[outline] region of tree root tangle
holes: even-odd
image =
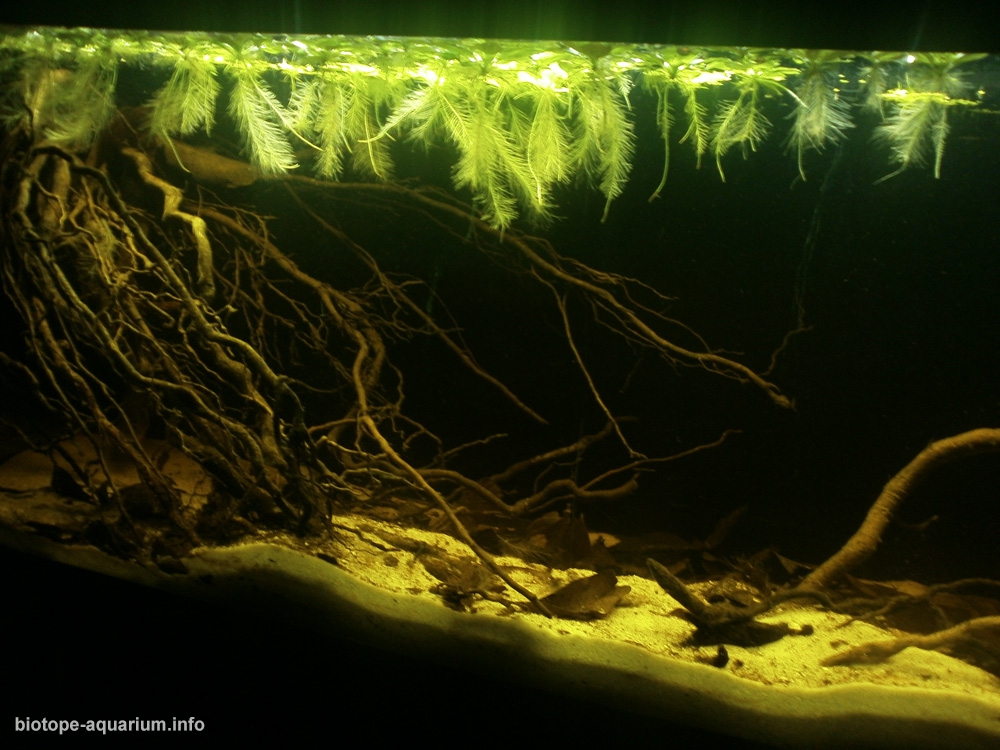
[[[637,280],[598,270],[559,254],[547,241],[510,229],[497,231],[446,192],[398,184],[332,184],[293,175],[270,187],[284,192],[332,247],[345,279],[281,248],[268,220],[251,210],[224,204],[198,186],[176,186],[155,150],[129,129],[130,137],[102,141],[86,159],[18,132],[7,134],[0,191],[5,242],[1,271],[5,293],[23,322],[23,355],[0,357],[4,371],[26,386],[44,419],[9,420],[29,446],[64,459],[85,497],[102,512],[101,546],[121,556],[144,561],[165,551],[178,556],[198,545],[233,541],[264,528],[304,536],[336,532],[329,519],[335,508],[371,507],[383,498],[417,497],[439,514],[490,570],[543,614],[551,614],[536,594],[514,581],[467,526],[465,506],[473,501],[512,519],[567,508],[571,517],[585,504],[620,501],[636,493],[643,471],[721,445],[736,430],[725,430],[717,439],[665,456],[649,456],[629,437],[631,418],[617,414],[593,371],[576,330],[592,324],[637,351],[650,352],[674,367],[695,367],[751,386],[783,409],[793,402],[763,375],[709,347],[698,335],[663,312],[667,298]],[[531,424],[548,425],[544,411],[479,362],[433,288],[418,278],[390,270],[340,226],[328,207],[332,201],[406,216],[436,230],[449,242],[490,259],[497,271],[551,299],[562,342],[603,426],[571,440],[477,475],[463,469],[464,454],[501,437],[492,434],[455,446],[403,409],[406,370],[392,363],[400,342],[432,339],[464,371]],[[767,592],[753,607],[704,602],[655,559],[648,562],[651,574],[684,608],[703,636],[757,643],[789,632],[765,628],[754,619],[790,599],[809,598],[833,609],[845,605],[831,596],[832,586],[874,551],[895,508],[925,474],[957,456],[1000,450],[1000,430],[983,428],[932,443],[886,485],[858,532],[839,551],[796,584]],[[181,451],[211,475],[214,489],[202,506],[185,502],[165,472],[151,437]],[[950,626],[925,640],[875,646],[852,658],[882,658],[908,645],[945,644],[996,625],[993,617],[971,626]],[[66,453],[61,443],[72,435],[87,437],[102,469],[98,483]],[[141,499],[115,485],[109,466],[125,458],[142,479]],[[584,460],[598,449],[616,457],[602,465]]]
[[[98,142],[86,159],[20,131],[7,134],[2,182],[6,249],[1,270],[5,292],[23,321],[24,356],[3,358],[4,366],[28,382],[34,399],[49,419],[15,423],[25,443],[52,455],[69,435],[86,435],[102,465],[126,456],[146,486],[140,519],[133,498],[116,487],[106,466],[102,486],[91,487],[85,471],[75,477],[105,519],[104,547],[120,555],[145,560],[165,538],[176,555],[197,545],[236,539],[258,528],[286,529],[300,535],[332,533],[328,519],[334,506],[362,506],[387,492],[415,495],[430,501],[490,569],[543,613],[546,606],[509,576],[476,540],[453,507],[459,493],[470,492],[499,512],[515,516],[583,503],[617,501],[636,492],[640,471],[717,445],[729,435],[671,456],[646,456],[626,439],[627,419],[614,414],[574,341],[577,308],[591,311],[593,321],[632,346],[653,351],[672,364],[693,365],[760,388],[779,407],[791,403],[776,387],[745,366],[709,349],[696,335],[652,306],[667,299],[633,279],[602,272],[559,255],[547,242],[510,229],[499,233],[443,191],[390,184],[348,185],[285,177],[287,192],[344,261],[353,262],[350,285],[305,266],[278,246],[264,217],[217,201],[196,185],[185,190],[172,182],[156,151],[128,124]],[[331,194],[393,211],[406,210],[447,238],[495,260],[500,270],[537,283],[554,296],[572,358],[605,422],[603,429],[476,479],[454,465],[464,448],[446,447],[431,429],[403,413],[403,372],[391,363],[390,352],[397,342],[423,337],[437,340],[463,368],[536,424],[547,424],[545,416],[476,360],[455,323],[430,313],[434,292],[418,279],[384,271],[377,259],[314,205]],[[214,491],[200,508],[182,502],[150,444],[152,436],[183,452],[212,476]],[[614,437],[627,458],[581,479],[558,467],[579,465],[586,451]],[[671,328],[702,348],[671,343]]]

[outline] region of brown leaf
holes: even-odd
[[[468,592],[473,592],[486,587],[490,582],[491,575],[476,558],[465,555],[461,556],[451,555],[438,551],[436,553],[422,556],[420,560],[425,569],[433,576],[446,585]]]
[[[602,572],[589,577],[573,581],[540,600],[557,617],[583,620],[604,618],[631,590],[629,586],[617,586],[617,576],[609,572]]]
[[[532,522],[527,531],[527,536],[532,546],[545,550],[548,566],[556,568],[581,567],[592,567],[596,564],[606,563],[610,558],[606,548],[602,549],[603,555],[595,560],[590,535],[582,515],[568,512],[562,514],[550,512]]]

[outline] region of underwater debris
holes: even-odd
[[[440,595],[447,606],[458,611],[474,612],[473,604],[476,598],[499,602],[509,606],[509,601],[502,595],[505,589],[503,581],[488,570],[479,559],[471,556],[459,556],[447,554],[441,550],[435,550],[418,557],[425,570],[442,583],[431,589],[432,593]]]
[[[829,601],[826,595],[813,591],[786,590],[767,597],[755,605],[743,606],[728,602],[708,603],[692,592],[664,566],[651,558],[646,561],[652,576],[663,589],[680,603],[685,610],[685,617],[697,627],[690,640],[693,645],[713,645],[726,644],[748,647],[759,646],[779,640],[787,635],[811,635],[813,631],[811,626],[796,628],[783,623],[758,623],[754,618],[765,613],[778,604],[796,598],[814,598]]]
[[[725,645],[719,644],[715,653],[709,656],[702,656],[696,657],[699,662],[721,669],[725,667],[730,662],[730,657]]]

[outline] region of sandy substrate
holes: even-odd
[[[606,617],[586,620],[554,619],[526,611],[516,594],[502,588],[484,572],[475,580],[480,594],[442,583],[441,566],[467,570],[479,565],[469,549],[450,536],[353,516],[334,517],[335,540],[309,544],[297,539],[269,536],[231,547],[197,549],[183,558],[145,566],[121,560],[72,539],[93,511],[88,503],[72,502],[31,480],[23,458],[17,484],[0,470],[0,544],[160,589],[295,619],[314,628],[390,650],[452,664],[686,724],[787,747],[996,747],[1000,741],[1000,678],[941,653],[910,648],[880,664],[823,667],[820,661],[851,646],[893,638],[895,633],[825,611],[810,603],[787,603],[759,619],[811,630],[758,647],[725,646],[729,658],[720,663],[718,646],[689,646],[693,626],[677,614],[678,604],[652,581],[632,576],[618,577],[631,591]],[[580,570],[555,571],[514,558],[496,559],[517,581],[542,596],[593,572]],[[193,477],[191,493],[200,491]]]
[[[783,746],[926,747],[995,747],[1000,737],[1000,679],[943,654],[909,648],[884,664],[825,668],[818,662],[840,649],[893,636],[882,629],[856,622],[840,628],[847,618],[810,607],[784,606],[762,620],[813,626],[812,635],[794,635],[758,648],[726,647],[730,658],[724,667],[710,666],[718,648],[684,645],[694,626],[672,613],[678,605],[654,583],[638,577],[620,577],[619,583],[633,587],[626,599],[605,618],[586,621],[550,619],[496,602],[474,600],[471,613],[449,609],[435,592],[441,582],[428,573],[419,557],[429,554],[470,554],[450,536],[400,529],[367,519],[336,518],[343,541],[320,549],[286,546],[291,540],[273,539],[221,549],[199,549],[181,561],[186,573],[128,564],[90,547],[64,544],[11,530],[10,499],[3,501],[3,544],[157,588],[290,617],[316,628],[412,655],[419,655],[679,722]],[[500,559],[521,582],[542,593],[589,572],[569,570],[554,574],[516,559]]]

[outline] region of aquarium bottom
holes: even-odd
[[[171,640],[196,635],[203,648],[170,668],[185,672],[186,680],[176,683],[154,673],[142,674],[145,685],[171,684],[172,704],[189,704],[173,710],[198,713],[185,690],[206,691],[202,708],[208,714],[217,703],[205,686],[222,682],[233,669],[212,660],[248,632],[264,634],[246,645],[244,667],[268,675],[278,664],[288,680],[227,688],[272,697],[271,708],[284,711],[315,704],[314,686],[300,683],[295,664],[318,680],[330,722],[358,721],[362,703],[377,722],[413,721],[413,731],[465,732],[499,726],[525,737],[540,718],[546,736],[599,729],[627,733],[630,722],[657,731],[718,731],[737,741],[792,747],[994,747],[1000,736],[1000,680],[980,670],[938,652],[908,649],[882,664],[822,668],[818,663],[839,648],[888,638],[886,631],[808,606],[784,606],[762,618],[813,631],[754,648],[727,646],[728,661],[718,666],[717,648],[685,645],[693,626],[674,614],[677,603],[644,577],[620,576],[632,591],[607,617],[585,621],[551,619],[529,612],[500,594],[492,602],[471,597],[448,608],[441,581],[428,573],[427,552],[453,561],[470,552],[449,536],[391,526],[369,518],[335,517],[336,541],[313,547],[293,538],[273,537],[229,547],[196,549],[184,557],[145,566],[121,560],[91,546],[56,541],[52,521],[67,510],[53,493],[0,497],[0,542],[7,547],[203,602],[181,634],[165,634],[128,595],[104,620],[111,633],[101,646],[104,669],[137,670],[133,655],[169,649]],[[359,652],[342,644],[353,642],[402,666],[417,658],[427,682],[358,683],[351,665]],[[93,661],[93,646],[74,637],[75,622],[46,623],[33,647],[42,656],[48,642],[78,648],[72,681],[82,697],[93,697],[84,665]],[[521,561],[500,559],[536,590],[547,579],[550,590],[587,572],[553,571]],[[559,700],[524,703],[524,695],[557,695],[599,707],[570,719],[554,709]],[[213,624],[219,607],[242,623],[238,633]],[[432,709],[430,715],[405,712],[415,699]],[[292,724],[316,718],[291,714],[284,718]],[[104,713],[121,708],[109,697]],[[7,614],[10,623],[31,613]],[[43,602],[49,593],[39,588],[34,594]],[[33,564],[18,575],[29,581]],[[137,686],[134,698],[150,693]],[[483,686],[502,684],[492,693]]]

